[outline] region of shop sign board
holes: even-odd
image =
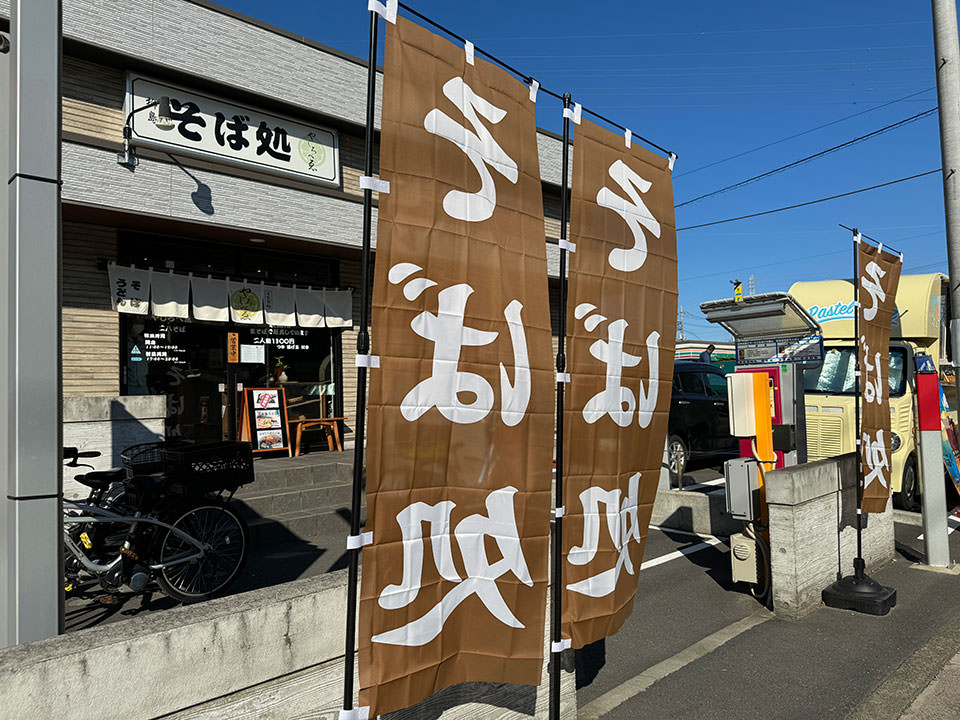
[[[139,109],[162,96],[169,96],[173,126],[169,128],[158,127],[156,109],[150,108],[131,116],[132,143],[255,168],[259,170],[311,180],[338,188],[341,182],[338,153],[338,136],[333,130],[305,125],[283,117],[232,104],[217,97],[131,74],[127,77],[126,113]]]
[[[371,543],[363,548],[359,616],[359,703],[372,717],[413,705],[439,689],[471,680],[536,685],[541,682],[544,618],[547,601],[555,374],[552,349],[535,111],[528,87],[479,57],[471,65],[462,48],[400,17],[386,26],[380,173],[394,190],[380,197],[377,254],[373,298],[373,354],[380,362],[370,375],[366,495]]]
[[[290,449],[285,389],[281,388],[244,388],[241,413],[242,423],[240,440],[251,442],[253,453]]]
[[[265,346],[254,344],[241,344],[239,347],[239,362],[246,364],[266,364],[266,359]]]
[[[884,370],[889,368],[889,342],[896,297],[902,266],[902,256],[891,254],[862,240],[858,244],[857,260],[858,294],[856,309],[858,316],[858,379],[860,399],[860,426],[858,430],[858,443],[861,455],[860,480],[862,488],[861,507],[863,513],[881,513],[885,511],[890,494],[892,445],[888,378],[884,376]]]
[[[228,363],[240,363],[240,354],[239,333],[229,332],[227,335]]]
[[[571,227],[575,250],[570,256],[566,355],[569,380],[565,391],[563,493],[563,567],[562,636],[578,649],[617,632],[632,611],[647,532],[657,490],[670,407],[678,294],[676,237],[671,169],[667,160],[583,118],[577,127],[573,155]]]

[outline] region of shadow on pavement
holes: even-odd
[[[606,663],[606,642],[603,638],[575,651],[574,660],[576,689],[591,685]]]
[[[341,563],[346,566],[344,558],[339,559],[329,568],[318,567],[323,557],[328,551],[280,526],[272,528],[270,543],[257,544],[251,537],[251,549],[245,565],[239,576],[223,595],[231,595],[281,584],[307,576],[338,569],[337,565]],[[95,584],[83,591],[71,593],[65,602],[64,615],[64,631],[68,632],[87,628],[136,616],[143,612],[153,612],[176,607],[180,603],[165,596],[157,589],[151,592],[137,594],[108,592]],[[235,499],[229,504],[242,513],[249,524],[261,516],[254,513],[241,501]]]

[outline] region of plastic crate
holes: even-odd
[[[162,449],[162,453],[165,461],[165,471],[174,481],[172,489],[188,494],[200,494],[225,490],[232,492],[255,479],[252,452],[250,443],[225,441]]]
[[[126,477],[131,478],[137,475],[148,475],[165,471],[164,450],[165,442],[152,442],[150,443],[143,443],[131,446],[122,451],[120,455],[122,464],[126,472]]]

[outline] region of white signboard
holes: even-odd
[[[163,96],[169,96],[173,126],[167,130],[156,126],[156,107],[135,113],[131,118],[132,142],[248,166],[262,170],[309,179],[339,187],[340,181],[337,134],[331,130],[303,125],[288,119],[230,104],[218,98],[130,74],[127,84],[126,113],[136,110]]]
[[[265,364],[266,361],[265,346],[261,345],[240,344],[240,363]]]

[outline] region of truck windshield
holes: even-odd
[[[845,348],[825,348],[825,356],[821,366],[804,370],[804,387],[806,392],[830,394],[846,394],[850,395],[854,394],[856,361],[855,348],[846,346]],[[905,392],[905,375],[906,351],[901,348],[890,348],[889,367],[887,374],[890,397],[899,396]]]

